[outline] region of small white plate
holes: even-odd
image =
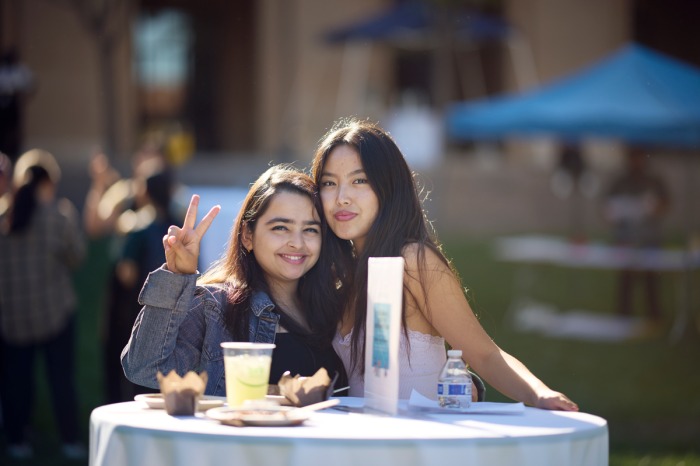
[[[162,394],[158,393],[152,394],[140,394],[135,396],[133,400],[146,403],[149,408],[154,409],[165,409],[165,402]],[[197,411],[205,411],[209,409],[220,407],[224,405],[224,399],[219,397],[207,396],[206,395],[199,399],[197,407]]]
[[[279,395],[273,395],[267,394],[265,400],[268,401],[273,402],[278,404],[282,406],[292,406],[292,404],[286,397]]]
[[[205,412],[206,416],[227,425],[241,426],[245,425],[250,426],[291,426],[300,425],[309,418],[310,412],[306,412],[297,408],[285,406],[258,408],[253,407],[243,408],[222,407],[210,409]]]

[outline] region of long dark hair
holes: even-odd
[[[231,230],[227,251],[199,280],[199,284],[222,284],[227,288],[229,304],[225,316],[225,324],[234,339],[247,341],[250,301],[254,291],[264,291],[272,298],[264,272],[252,253],[247,252],[241,237],[246,227],[254,231],[258,219],[265,213],[273,198],[282,192],[290,192],[308,197],[322,220],[322,208],[315,184],[309,176],[289,165],[277,165],[270,168],[253,183],[245,199]],[[325,252],[325,243],[330,236],[326,221],[321,220],[322,248],[318,261],[299,281],[297,291],[310,331],[305,331],[281,311],[281,322],[288,330],[305,335],[308,342],[320,348],[328,347],[336,331],[341,312],[330,258]]]
[[[56,184],[60,175],[60,170],[52,154],[42,150],[34,149],[23,154],[17,161],[14,180],[15,187],[9,212],[7,230],[11,234],[21,234],[29,228],[38,204],[37,194],[38,188],[46,183]]]
[[[359,251],[353,250],[350,242],[332,236],[341,244],[330,251],[342,251],[341,257],[335,257],[335,263],[344,288],[348,306],[354,310],[353,332],[351,341],[353,366],[364,370],[364,339],[366,319],[368,268],[368,257],[391,257],[402,256],[405,247],[410,244],[417,245],[419,280],[425,294],[425,249],[430,248],[450,267],[449,262],[443,254],[435,233],[422,208],[418,187],[415,178],[396,143],[387,132],[377,125],[368,121],[352,119],[338,121],[322,140],[315,154],[312,166],[312,176],[319,186],[328,157],[335,148],[344,145],[354,149],[358,154],[369,183],[378,198],[379,212],[367,235],[363,249]],[[404,299],[402,317],[403,328],[406,333],[405,318],[406,303]],[[416,299],[404,284],[404,295]],[[422,305],[430,313],[426,299]]]

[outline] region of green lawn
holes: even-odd
[[[601,416],[608,420],[610,436],[610,465],[683,466],[700,465],[700,364],[700,338],[694,325],[679,342],[670,342],[667,332],[655,337],[615,343],[590,342],[549,338],[533,333],[518,333],[509,325],[508,310],[514,296],[515,280],[523,277],[521,268],[494,260],[491,241],[484,239],[451,239],[445,239],[445,247],[462,277],[472,305],[485,328],[500,346],[523,361],[534,373],[552,387],[565,393],[578,403],[583,411]],[[86,446],[88,441],[88,423],[91,410],[103,403],[99,341],[101,329],[101,302],[106,274],[105,243],[91,244],[89,260],[76,276],[81,302],[79,311],[78,370],[80,405]],[[541,268],[530,274],[530,294],[540,300],[551,302],[563,309],[579,308],[604,313],[612,312],[614,297],[614,274],[607,272],[578,271]],[[45,387],[41,383],[34,423],[37,459],[16,464],[81,464],[62,460],[55,452],[58,442]],[[663,298],[666,322],[670,325],[675,307],[673,281],[665,278]],[[505,400],[493,389],[488,390],[488,399],[494,401]],[[0,464],[11,464],[6,458],[0,457]],[[698,276],[694,276],[695,289],[699,289]],[[697,301],[693,308],[697,314],[700,310]]]
[[[681,340],[673,342],[668,337],[676,306],[677,287],[672,276],[664,277],[662,284],[666,327],[660,335],[631,341],[614,342],[594,342],[548,338],[535,333],[520,333],[513,330],[508,310],[520,282],[526,277],[528,293],[538,300],[555,304],[558,309],[584,309],[604,313],[612,313],[614,309],[615,277],[612,272],[572,270],[550,267],[525,268],[496,261],[489,240],[446,239],[445,248],[461,275],[474,309],[484,326],[499,346],[523,361],[533,372],[550,386],[565,393],[578,403],[581,410],[604,417],[609,422],[611,465],[700,465],[700,370],[700,336],[695,325],[690,325]],[[487,392],[489,400],[502,400],[501,396],[492,389]],[[700,275],[692,276],[695,290],[699,289]],[[694,313],[700,312],[700,305],[695,295]]]

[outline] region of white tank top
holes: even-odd
[[[445,343],[443,338],[415,331],[408,330],[408,341],[402,329],[400,340],[399,363],[400,376],[399,387],[399,399],[408,399],[413,389],[425,396],[436,400],[437,380],[440,372],[446,361],[446,350]],[[347,372],[350,387],[348,396],[364,397],[364,374],[356,370],[351,372],[351,345],[352,331],[343,338],[338,331],[333,341],[333,347],[343,362]]]

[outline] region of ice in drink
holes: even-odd
[[[221,343],[224,350],[224,358],[227,402],[229,406],[240,406],[247,400],[257,400],[264,399],[267,393],[271,361],[271,354],[275,344],[239,343]]]

